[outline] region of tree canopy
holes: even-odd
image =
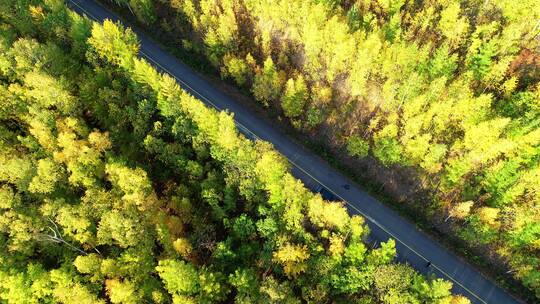
[[[399,303],[401,298],[413,303],[450,303],[464,298],[450,294],[451,284],[435,278],[425,278],[407,266],[393,262],[396,254],[393,239],[374,248],[365,243],[369,230],[360,216],[349,216],[342,204],[326,201],[308,190],[290,174],[287,162],[268,143],[250,141],[239,134],[230,115],[216,112],[182,90],[170,76],[158,74],[145,60],[137,58],[138,42],[132,31],[110,21],[103,24],[92,23],[67,9],[61,1],[9,0],[0,3],[0,242],[0,301],[7,303],[299,303]],[[235,28],[224,26],[206,41],[217,52],[232,47],[219,39],[236,39],[229,31]],[[150,23],[155,19],[150,0],[122,2]],[[308,92],[299,76],[289,87],[292,106]],[[233,7],[222,6],[223,14],[233,12]]]
[[[425,1],[351,0],[148,0],[146,8],[158,17],[153,24],[139,18],[152,31],[159,31],[164,42],[174,46],[182,45],[191,58],[200,58],[271,111],[278,121],[288,122],[307,139],[327,148],[347,167],[358,168],[355,172],[370,181],[376,180],[392,198],[406,201],[411,213],[423,215],[423,220],[460,239],[497,266],[503,276],[510,274],[540,298],[538,230],[529,227],[540,220],[537,174],[540,167],[540,21],[540,7],[536,0],[462,1],[434,0]],[[474,202],[466,216],[453,216],[463,202]],[[485,215],[486,209],[491,211],[493,221],[475,221]]]

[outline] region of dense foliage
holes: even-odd
[[[128,0],[115,2],[131,7],[140,20],[167,34],[180,46],[202,54],[222,75],[253,94],[256,100],[281,112],[295,128],[315,138],[324,138],[327,145],[341,150],[358,159],[374,159],[394,172],[405,172],[418,182],[401,186],[432,192],[435,197],[413,197],[416,210],[424,210],[428,219],[453,229],[452,233],[477,248],[485,248],[486,256],[504,262],[511,274],[540,297],[540,244],[540,6],[536,0],[440,0],[418,1],[392,0]]]
[[[288,173],[287,162],[266,143],[250,141],[239,135],[230,115],[213,111],[180,89],[172,78],[159,74],[145,61],[136,58],[138,43],[134,33],[114,23],[94,24],[68,10],[60,0],[5,0],[0,3],[0,300],[4,303],[281,303],[469,303],[466,298],[450,295],[451,283],[438,279],[426,279],[405,265],[393,263],[395,248],[392,239],[374,250],[363,243],[369,231],[359,216],[350,217],[341,204],[328,202],[310,192]]]

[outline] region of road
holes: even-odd
[[[345,202],[351,214],[360,214],[366,218],[366,222],[372,231],[371,236],[374,241],[385,241],[391,238],[395,239],[398,256],[398,260],[409,264],[418,271],[425,274],[432,273],[453,283],[453,292],[465,295],[474,303],[523,303],[485,277],[476,269],[447,250],[411,223],[355,185],[352,181],[333,168],[325,161],[307,150],[254,113],[243,107],[240,103],[221,91],[190,68],[162,49],[145,34],[132,26],[141,41],[140,56],[145,58],[158,69],[173,76],[184,89],[210,106],[233,113],[238,129],[250,139],[261,139],[269,142],[291,162],[293,174],[313,190],[319,190],[322,194]],[[92,0],[65,0],[72,9],[99,22],[105,19],[120,21],[119,17]],[[427,267],[428,260],[432,264]]]

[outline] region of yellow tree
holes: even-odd
[[[307,269],[307,265],[306,262],[310,256],[306,245],[286,244],[273,253],[273,260],[282,266],[286,275],[290,278],[296,277]]]

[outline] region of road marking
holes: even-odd
[[[333,194],[344,202],[353,209],[373,223],[412,252],[426,261],[426,262],[430,260],[406,244],[371,217],[365,214],[359,209],[353,205],[302,168],[293,161],[282,154],[293,165]],[[203,95],[194,89],[187,83],[177,77],[167,69],[141,50],[140,51],[141,55],[142,55],[168,74],[176,80],[181,83],[203,99],[217,110],[224,111],[218,107],[211,101]],[[482,303],[487,304],[484,300],[459,282],[443,270],[434,264],[430,265],[477,299]],[[69,1],[90,17],[99,23],[99,18],[97,18],[90,13],[88,11],[72,0],[67,0]],[[235,119],[233,114],[233,117],[235,123],[253,136],[258,140],[262,139]],[[478,272],[478,273],[487,280],[482,274]]]

